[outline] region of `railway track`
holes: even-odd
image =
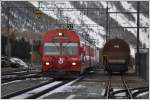
[[[17,80],[22,80],[28,78],[36,78],[41,77],[41,74],[38,72],[33,72],[31,73],[20,73],[14,74],[2,75],[1,78],[1,82],[4,83],[5,83]]]
[[[2,68],[1,75],[5,75],[12,74],[16,72],[23,73],[28,71],[30,69],[26,69],[16,68]]]
[[[37,70],[32,70],[28,69],[24,70],[26,69],[22,69],[20,70],[10,71],[2,72],[1,76],[15,75],[22,75],[24,74],[37,73],[41,71]]]
[[[127,92],[127,98],[129,99],[133,99],[133,97],[132,93],[127,84],[127,83],[123,77],[122,75],[121,77],[122,81],[125,88]]]
[[[112,82],[113,84],[112,80],[112,76],[109,76],[108,82],[107,83],[106,90],[104,95],[106,99],[135,99],[137,95],[139,95],[141,93],[145,92],[149,92],[149,87],[148,86],[135,88],[129,88],[129,87],[126,80],[123,75],[120,76],[121,78],[123,88],[119,90],[115,91],[113,91]],[[116,94],[121,94],[119,93],[124,93],[124,95],[118,95]]]
[[[107,99],[110,97],[111,89],[111,76],[109,76],[109,77],[106,89],[105,95]]]
[[[1,76],[1,82],[4,83],[5,83],[17,80],[22,80],[28,78],[37,78],[42,76],[40,72],[41,71],[36,70],[24,69],[15,69],[17,70],[7,71],[3,72]]]
[[[39,85],[35,86],[31,88],[29,88],[15,92],[8,95],[3,96],[2,99],[33,99],[38,98],[45,94],[50,92],[58,88],[62,88],[66,86],[67,85],[73,84],[74,83],[84,78],[84,76],[81,76],[74,80],[67,80],[61,81],[57,81],[53,79],[51,81],[43,83]]]
[[[107,99],[114,98],[118,98],[129,99],[133,99],[132,93],[127,84],[123,76],[121,74],[121,78],[122,84],[124,87],[125,88],[121,90],[127,90],[125,91],[127,95],[123,96],[116,96],[114,95],[118,92],[114,92],[113,89],[112,84],[111,86],[112,82],[112,77],[110,74],[108,81],[106,89],[105,95]]]

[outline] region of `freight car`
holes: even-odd
[[[71,72],[81,74],[87,69],[93,66],[98,63],[98,59],[100,59],[95,57],[98,57],[96,53],[98,52],[98,48],[94,45],[90,43],[86,40],[79,36],[75,31],[66,29],[55,29],[47,32],[44,36],[41,43],[40,50],[40,51],[42,55],[41,59],[42,65],[42,72],[46,73],[59,72],[65,72],[63,73]]]
[[[105,70],[109,72],[109,73],[118,72],[123,73],[127,71],[128,70],[128,66],[130,63],[130,50],[129,46],[124,40],[116,38],[112,39],[107,42],[106,43],[103,48],[102,52],[103,60],[103,64],[105,68]]]

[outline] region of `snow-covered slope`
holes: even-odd
[[[37,19],[34,15],[34,11],[31,10],[36,9],[39,7],[39,2],[35,1],[31,1],[29,2],[2,2],[2,30],[6,28],[7,22],[7,10],[4,8],[7,6],[22,6],[33,7],[33,9],[26,8],[12,9],[11,8],[10,15],[10,26],[20,32],[24,32],[23,31],[35,33],[38,32],[42,34],[49,30],[50,29],[60,27],[57,25],[61,24],[65,25],[66,23],[73,24],[74,24],[74,28],[78,33],[84,37],[87,33],[91,39],[96,40],[96,45],[101,48],[104,44],[105,43],[106,31],[106,16],[105,14],[97,13],[99,12],[93,10],[89,11],[88,12],[86,8],[103,8],[101,9],[97,9],[101,12],[106,13],[107,2],[103,1],[64,1],[58,1],[60,2],[52,1],[42,1],[40,4],[40,10],[42,10],[45,14],[41,18]],[[134,57],[136,45],[136,37],[137,29],[135,28],[125,28],[123,29],[122,27],[136,27],[137,24],[136,19],[137,21],[137,16],[134,12],[134,14],[109,14],[108,19],[109,17],[110,24],[109,22],[109,27],[119,27],[121,28],[113,28],[109,30],[110,36],[110,38],[113,38],[118,37],[123,39],[130,44],[132,54]],[[128,2],[111,1],[107,3],[109,7],[109,12],[118,12],[122,11],[124,12],[126,11],[135,12],[137,11],[136,6],[136,1]],[[148,41],[149,39],[149,30],[146,28],[142,29],[140,29],[140,46],[143,47],[148,47],[149,43]],[[149,27],[149,20],[148,18],[149,14],[141,13],[140,16],[140,26],[144,26]],[[149,8],[147,2],[141,2],[141,7],[140,11],[149,11],[148,8]],[[38,35],[36,35],[32,38],[36,39]],[[80,8],[85,8],[84,10]],[[6,32],[2,32],[2,34],[4,33]],[[88,14],[91,13],[93,14]]]
[[[36,40],[41,38],[38,36],[42,33],[46,32],[48,30],[47,25],[47,20],[51,20],[51,23],[56,23],[56,20],[49,16],[45,14],[43,16],[41,19],[36,18],[34,12],[37,9],[32,4],[26,1],[2,1],[1,4],[1,21],[2,21],[1,23],[2,35],[7,35],[7,32],[8,16],[9,13],[9,29],[10,35],[15,32],[16,38],[17,39],[23,37],[27,39],[25,40],[29,41],[31,38]],[[34,34],[32,33],[37,34],[33,37],[31,37],[31,34]],[[10,7],[9,12],[7,8],[7,7]]]
[[[103,1],[98,1],[94,2],[90,1],[73,1],[69,2],[65,1],[67,2],[41,2],[41,7],[47,7],[45,8],[41,8],[42,11],[50,16],[51,16],[55,19],[62,20],[65,22],[66,22],[65,18],[68,18],[69,23],[77,24],[81,24],[82,25],[80,31],[75,25],[76,32],[77,30],[80,34],[81,29],[83,32],[87,32],[92,38],[97,40],[97,44],[95,44],[99,47],[103,47],[103,45],[105,41],[106,30],[105,28],[106,22],[105,25],[102,23],[104,18],[103,16],[100,22],[93,19],[93,15],[94,16],[100,17],[100,15],[93,14],[92,16],[86,14],[82,14],[85,12],[79,10],[82,10],[77,8],[79,7],[84,8],[97,7],[101,8],[102,7],[105,9],[107,7],[107,3]],[[134,55],[135,51],[134,48],[136,48],[136,39],[137,29],[135,28],[126,28],[125,31],[121,30],[118,30],[118,34],[116,31],[116,35],[114,30],[111,31],[111,37],[119,36],[127,41],[130,45],[132,55]],[[121,14],[115,15],[117,14],[110,14],[110,19],[113,20],[114,23],[119,25],[121,27],[136,27],[136,24],[137,16],[135,13],[129,15]],[[133,7],[131,2],[110,2],[109,4],[108,2],[109,8],[109,12],[118,12],[122,10],[127,11],[134,12],[138,11]],[[144,44],[148,47],[148,39],[149,41],[148,34],[148,30],[142,29],[140,29],[140,41],[141,45]],[[141,27],[142,26],[149,26],[148,23],[148,18],[142,14],[140,14]],[[55,8],[55,10],[53,11],[46,11],[44,10],[48,9],[51,8]],[[38,7],[38,3],[36,2],[31,2],[34,6]],[[65,10],[65,8],[68,9],[74,9],[72,10]],[[92,23],[93,27],[92,26],[88,27],[87,25],[91,25]],[[61,10],[61,18],[60,15],[59,10]],[[85,30],[85,26],[87,29],[89,30]],[[120,7],[122,9],[117,9]],[[76,6],[75,4],[76,2]]]
[[[47,2],[49,3],[48,5],[44,5],[43,3],[40,5],[48,8],[57,8],[61,9],[62,8],[66,8],[76,10],[74,11],[69,11],[65,10],[61,12],[63,12],[61,16],[61,18],[59,18],[59,14],[57,12],[53,11],[44,11],[47,9],[43,9],[41,8],[42,11],[50,16],[51,16],[56,19],[67,18],[67,17],[69,18],[69,22],[75,24],[86,24],[86,25],[91,24],[97,25],[96,29],[95,27],[90,27],[90,30],[86,31],[89,36],[92,37],[92,38],[97,40],[96,46],[97,45],[98,47],[102,47],[103,46],[102,42],[103,44],[104,40],[100,35],[97,35],[97,31],[98,33],[100,29],[101,30],[103,31],[100,31],[100,34],[105,35],[106,33],[104,27],[101,26],[96,23],[89,18],[87,17],[89,16],[83,15],[82,16],[80,11],[79,11],[70,4],[70,2],[59,2],[59,3],[58,5],[56,2]],[[34,6],[38,7],[38,3],[37,2],[35,3],[36,2],[31,2]],[[78,27],[75,26],[75,28],[78,32],[78,28],[77,30]],[[61,6],[59,5],[60,3],[64,3]],[[88,26],[86,26],[84,27],[88,28]],[[84,25],[82,26],[83,27]]]
[[[134,17],[135,21],[131,20],[131,21],[123,14],[117,15],[117,20],[116,21],[122,26],[136,27],[137,25],[136,20],[137,22],[137,13],[136,15],[135,13],[131,15]],[[140,37],[140,42],[141,40],[144,45],[145,43],[148,48],[148,31],[146,31],[143,29],[139,32],[143,35],[141,36]],[[122,2],[121,3],[122,6],[126,11],[131,12],[136,12],[138,11],[134,9],[131,4],[126,1]],[[140,25],[141,24],[140,26],[149,26],[149,19],[142,14],[140,14],[140,23],[141,21]],[[111,4],[110,6],[111,6],[109,11],[112,12],[119,12],[119,10],[117,9],[115,5]],[[126,29],[136,36],[137,34],[137,30],[136,28],[132,29],[134,28],[128,28]],[[106,2],[101,2],[101,3],[106,9],[107,5]],[[116,17],[116,16],[115,16],[111,14],[110,13],[110,17],[112,17],[115,21]]]

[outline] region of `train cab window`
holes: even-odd
[[[56,55],[60,54],[60,43],[45,43],[44,46],[44,54],[47,55]]]
[[[78,53],[78,43],[62,43],[62,54],[67,55],[77,55]]]

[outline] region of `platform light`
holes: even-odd
[[[58,35],[61,36],[64,34],[60,32]]]
[[[73,64],[75,67],[76,63],[77,62],[72,62],[72,66]]]
[[[45,62],[45,66],[46,64],[47,66],[51,64],[49,62]]]

